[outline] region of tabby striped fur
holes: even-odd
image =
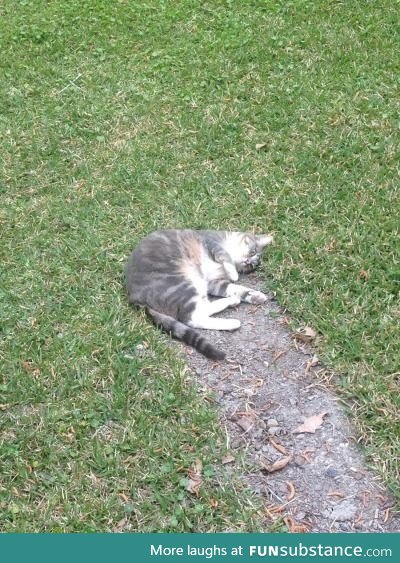
[[[213,315],[229,307],[237,305],[242,301],[253,303],[263,303],[266,298],[264,294],[235,283],[238,279],[240,273],[248,273],[260,264],[262,248],[273,241],[270,235],[254,235],[247,233],[220,231],[170,230],[157,231],[145,237],[133,251],[126,268],[126,278],[128,294],[130,303],[145,307],[153,320],[176,338],[190,345],[210,359],[221,360],[225,357],[225,353],[217,349],[194,329],[234,330],[240,327],[240,322],[235,319],[218,318]],[[221,298],[210,302],[209,295]]]

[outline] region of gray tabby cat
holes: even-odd
[[[129,302],[145,307],[155,322],[171,333],[175,337],[192,346],[210,359],[221,360],[225,357],[225,353],[218,350],[194,329],[233,330],[240,328],[240,321],[235,319],[215,318],[213,315],[238,304],[242,301],[255,304],[262,304],[266,299],[265,294],[235,283],[239,277],[239,273],[250,273],[260,264],[262,249],[273,241],[270,235],[254,235],[246,233],[221,231],[171,230],[155,231],[141,241],[131,255],[126,268],[126,277]],[[221,297],[211,302],[208,296]]]

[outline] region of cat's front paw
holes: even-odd
[[[254,290],[250,290],[245,297],[245,301],[252,304],[262,304],[266,302],[267,298],[267,296],[263,293],[259,291]]]
[[[229,278],[232,282],[236,282],[239,278],[239,275],[237,271],[235,266],[231,263],[227,262],[224,262],[223,264],[225,271]]]

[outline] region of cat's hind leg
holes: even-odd
[[[238,305],[241,301],[239,297],[235,295],[219,299],[218,299],[208,303],[207,308],[208,315],[210,316],[220,312],[228,308],[228,307],[232,307]]]
[[[231,331],[240,328],[241,324],[239,320],[235,319],[227,319],[203,316],[193,315],[191,320],[186,323],[191,327],[199,329],[220,330],[224,330]]]
[[[210,302],[204,303],[204,301],[198,302],[193,312],[192,312],[190,320],[185,323],[193,328],[215,330],[235,330],[239,328],[241,323],[236,319],[227,319],[211,317],[211,315],[223,310],[237,302],[237,298],[228,298],[217,300],[211,303]]]

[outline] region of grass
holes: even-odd
[[[123,287],[123,263],[136,241],[155,228],[169,226],[275,231],[277,241],[264,266],[265,278],[296,321],[309,324],[319,331],[319,354],[329,366],[342,374],[342,390],[350,398],[368,456],[397,495],[400,472],[399,365],[399,111],[398,2],[274,1],[147,1],[44,2],[4,0],[0,8],[0,133],[2,138],[0,193],[2,281],[0,289],[2,346],[1,365],[0,530],[5,531],[182,531],[255,530],[262,526],[255,501],[219,468],[225,445],[208,398],[195,392],[182,362],[165,345],[165,338],[127,305]],[[185,491],[187,470],[198,457],[203,461],[205,484],[198,499]],[[146,354],[137,354],[137,344],[145,345]],[[256,151],[256,143],[267,143],[264,150]]]

